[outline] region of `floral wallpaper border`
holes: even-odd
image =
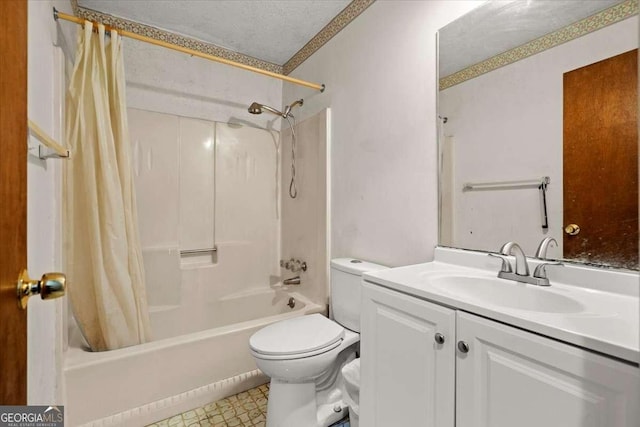
[[[283,74],[288,75],[320,48],[330,40],[371,5],[376,0],[354,0],[337,15],[304,46],[283,65]]]
[[[282,73],[282,66],[265,61],[202,41],[147,25],[77,6],[74,10],[77,16],[87,20],[99,22],[117,29],[124,30],[155,39],[198,51],[206,54],[213,55],[229,60],[279,74]]]
[[[187,48],[272,72],[287,75],[302,63],[370,6],[376,0],[354,0],[350,3],[301,49],[295,54],[283,65],[271,63],[199,40],[140,23],[79,6],[78,0],[71,0],[73,10],[75,15],[87,20],[99,22],[115,28],[128,31]]]
[[[443,90],[486,73],[518,61],[590,33],[638,14],[638,0],[627,0],[568,26],[527,43],[502,53],[450,75],[439,79],[439,89]]]

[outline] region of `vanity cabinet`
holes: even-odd
[[[640,423],[638,408],[640,401],[638,386],[640,379],[638,368],[576,347],[477,316],[459,311],[456,320],[456,340],[468,344],[468,353],[457,351],[456,360],[456,427],[534,427],[545,426],[554,427],[638,427]]]
[[[386,427],[394,425],[452,427],[638,427],[640,423],[640,371],[637,367],[567,344],[478,316],[446,307],[379,286],[364,283],[361,325],[361,372],[360,415],[362,427]],[[442,344],[435,342],[438,332],[445,338]]]
[[[423,427],[450,427],[454,425],[455,407],[455,310],[412,297],[377,286],[365,284],[363,290],[361,326],[361,359],[360,424],[364,427],[388,427],[392,426]]]

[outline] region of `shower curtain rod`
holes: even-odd
[[[198,51],[155,39],[128,31],[105,25],[107,30],[115,30],[122,36],[181,52],[191,55],[232,66],[288,82],[318,90],[322,93],[325,88],[325,84],[317,84],[294,78],[247,65],[212,55],[203,53]],[[61,19],[67,21],[82,25],[87,21],[76,16],[60,12],[55,8],[53,8],[53,15],[55,20]],[[97,24],[97,22],[89,21]]]

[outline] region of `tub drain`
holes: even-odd
[[[287,304],[292,310],[295,306],[295,299],[292,297],[290,297],[288,301],[288,304]]]

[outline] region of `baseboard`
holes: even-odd
[[[138,407],[84,424],[80,427],[101,427],[112,426],[135,427],[144,426],[205,405],[209,403],[253,388],[268,382],[269,378],[258,370],[254,370],[173,396]]]

